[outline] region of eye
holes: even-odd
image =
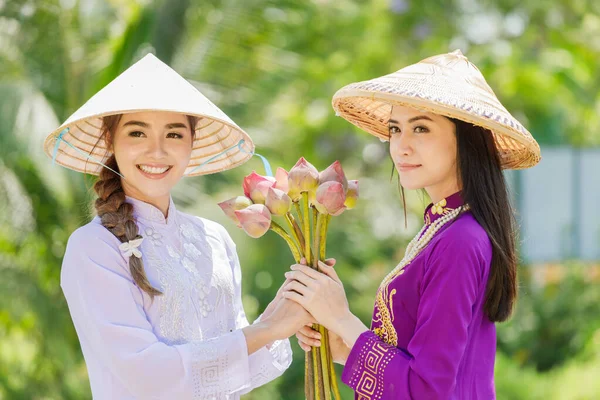
[[[396,134],[401,132],[400,128],[397,126],[390,125],[389,128],[389,134],[391,135]]]
[[[140,137],[145,134],[144,133],[140,131],[133,131],[129,133],[128,136],[133,137]]]
[[[425,133],[429,132],[429,129],[427,127],[423,126],[417,126],[414,128],[414,132],[417,133]]]
[[[171,138],[182,139],[184,136],[182,134],[174,132],[171,132],[167,134],[167,138]]]

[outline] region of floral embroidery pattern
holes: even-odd
[[[447,204],[447,200],[446,199],[442,199],[441,201],[433,205],[431,209],[432,214],[436,215],[442,215],[451,210],[446,208]]]

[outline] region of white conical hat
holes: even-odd
[[[59,164],[77,171],[98,175],[111,153],[101,135],[102,117],[111,115],[147,111],[162,111],[175,112],[198,117],[196,132],[191,158],[185,174],[189,176],[209,174],[233,168],[246,162],[253,155],[254,145],[249,135],[240,128],[223,112],[180,75],[152,54],[148,54],[121,74],[97,93],[46,138],[43,150]]]
[[[384,140],[389,140],[389,128],[388,123],[393,105],[402,105],[465,121],[488,129],[493,135],[500,154],[502,167],[506,169],[522,169],[531,167],[537,164],[541,158],[539,145],[530,133],[517,119],[512,116],[500,102],[477,67],[466,58],[460,50],[450,53],[433,56],[388,75],[370,80],[349,84],[336,92],[332,102],[337,114],[367,132]]]

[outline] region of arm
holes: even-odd
[[[251,380],[250,386],[241,393],[246,393],[253,389],[263,385],[282,375],[285,370],[291,365],[292,359],[292,351],[288,339],[266,342],[262,341],[255,345],[257,350],[249,359],[249,365]],[[251,325],[249,325],[242,304],[241,281],[241,269],[239,259],[236,250],[235,244],[227,232],[223,227],[219,226],[224,241],[226,245],[228,254],[233,272],[235,292],[235,306],[237,310],[237,317],[236,326],[246,329],[254,329],[263,325],[260,317]]]
[[[446,237],[432,252],[428,261],[428,268],[424,275],[421,288],[421,297],[414,334],[409,343],[406,351],[387,344],[369,330],[356,337],[356,330],[352,330],[352,323],[348,323],[350,334],[349,341],[356,340],[346,364],[342,380],[359,394],[373,392],[372,398],[380,398],[384,393],[387,398],[445,399],[449,397],[454,389],[458,368],[468,342],[468,329],[479,292],[485,288],[484,275],[486,257],[478,247],[468,242],[468,238],[459,235]]]
[[[115,377],[136,398],[164,398],[199,399],[242,390],[250,386],[251,378],[248,352],[276,339],[273,331],[265,325],[245,330],[240,329],[214,339],[171,346],[158,340],[146,316],[143,306],[145,298],[132,280],[126,263],[118,249],[118,241],[102,227],[87,226],[87,230],[76,231],[69,240],[62,268],[61,283],[80,340],[88,358],[94,359],[112,372]]]

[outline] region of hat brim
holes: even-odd
[[[411,91],[409,95],[405,95],[378,90],[368,90],[360,88],[358,83],[340,89],[333,97],[332,104],[337,114],[361,129],[383,140],[389,140],[389,119],[393,105],[401,105],[461,120],[486,129],[492,133],[500,156],[502,169],[522,169],[529,168],[537,164],[541,158],[539,145],[527,130],[507,112],[503,113],[479,111],[475,114],[473,105],[462,103],[454,98],[432,98],[423,92]]]
[[[242,130],[234,124],[211,116],[175,110],[139,109],[115,112],[107,112],[72,121],[61,126],[47,137],[44,144],[44,150],[47,155],[54,159],[55,163],[76,171],[97,176],[112,153],[108,148],[101,131],[103,117],[119,114],[126,114],[140,112],[173,112],[198,117],[190,161],[185,172],[184,176],[195,176],[211,174],[231,169],[241,165],[251,158],[254,150],[254,145],[250,137]],[[66,128],[70,129],[63,136],[57,145],[59,135]],[[68,144],[78,148],[76,150]]]

